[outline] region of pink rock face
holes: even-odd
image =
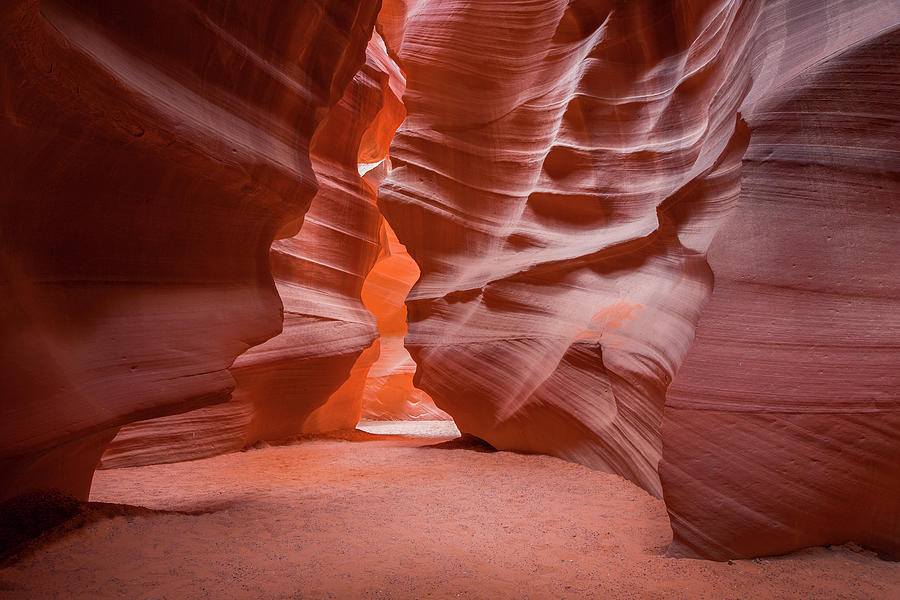
[[[118,427],[132,421],[183,411],[226,399],[235,382],[227,369],[237,355],[281,331],[281,305],[269,271],[267,249],[280,228],[301,218],[317,188],[307,149],[319,122],[360,66],[377,10],[377,2],[305,1],[246,3],[228,1],[164,3],[6,1],[0,9],[0,98],[0,170],[3,174],[0,201],[0,359],[3,375],[0,392],[0,499],[39,488],[57,487],[86,498],[94,465]]]
[[[896,268],[886,267],[896,229],[891,204],[897,197],[897,162],[888,145],[896,134],[895,46],[889,44],[900,18],[893,2],[802,2],[547,2],[388,2],[380,15],[383,32],[409,79],[405,102],[409,115],[390,149],[395,168],[380,189],[382,211],[423,271],[410,295],[407,345],[418,365],[417,384],[467,432],[504,449],[549,453],[623,475],[666,499],[673,518],[675,555],[721,558],[781,552],[807,544],[859,539],[887,551],[895,547],[900,513],[896,367]],[[834,101],[862,72],[882,91],[862,116],[848,116],[854,95]],[[689,359],[667,407],[666,392],[691,346],[704,305],[720,282]],[[831,62],[870,38],[881,49],[846,67]],[[746,176],[740,193],[742,158],[750,142]]]
[[[159,418],[123,427],[104,455],[102,466],[112,467],[175,461],[215,455],[263,441],[281,440],[301,434],[353,428],[360,418],[363,390],[348,391],[352,384],[335,393],[351,376],[351,367],[358,362],[370,365],[377,356],[360,356],[378,335],[375,318],[361,302],[362,286],[380,251],[382,219],[375,203],[377,172],[361,176],[358,163],[374,163],[385,159],[392,134],[405,115],[401,101],[402,75],[388,55],[377,32],[368,43],[366,61],[311,140],[311,161],[319,187],[298,234],[296,224],[286,230],[297,235],[275,241],[270,252],[271,269],[284,306],[284,332],[239,357],[230,370],[237,383],[230,402],[180,415]]]
[[[408,78],[407,117],[391,149],[395,168],[383,184],[379,198],[383,211],[423,272],[408,301],[411,327],[406,341],[419,367],[417,382],[465,431],[504,449],[549,453],[624,475],[658,496],[661,492],[656,468],[662,448],[658,433],[666,388],[691,341],[693,328],[713,281],[702,253],[738,193],[739,163],[748,136],[736,116],[740,95],[732,91],[747,75],[736,49],[745,44],[751,12],[713,7],[652,12],[649,4],[630,3],[625,8],[562,2],[515,4],[516,20],[499,17],[514,5],[483,2],[455,3],[456,10],[424,4],[409,14],[398,53]],[[685,22],[686,31],[672,36],[672,22]]]
[[[784,552],[798,547],[854,540],[900,557],[900,357],[896,346],[900,335],[900,261],[897,257],[900,159],[897,155],[900,107],[900,30],[896,27],[835,50],[828,36],[808,35],[820,44],[815,63],[746,112],[752,138],[743,162],[742,197],[709,249],[709,263],[715,275],[715,290],[699,322],[694,343],[669,390],[663,427],[663,459],[660,465],[664,494],[675,535],[671,552],[678,556],[745,557]],[[789,46],[784,59],[798,58]]]

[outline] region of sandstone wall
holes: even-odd
[[[781,552],[804,545],[857,540],[894,552],[900,539],[896,368],[897,265],[890,242],[896,240],[897,159],[890,147],[897,134],[895,31],[900,21],[896,3],[874,1],[538,2],[386,2],[379,22],[407,77],[407,118],[391,148],[395,168],[380,189],[381,208],[423,273],[410,295],[408,345],[418,365],[417,384],[467,432],[503,449],[548,453],[623,475],[667,500],[675,533],[672,554],[721,558]]]
[[[0,409],[0,499],[51,486],[86,497],[94,467],[107,441],[126,423],[188,410],[227,399],[235,383],[228,369],[235,357],[281,331],[281,304],[269,270],[268,249],[278,231],[302,218],[317,188],[308,149],[317,127],[361,65],[379,6],[377,1],[353,3],[326,0],[246,3],[223,0],[178,3],[54,0],[16,0],[0,7],[0,256],[0,360],[3,372]]]

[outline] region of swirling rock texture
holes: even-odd
[[[802,15],[797,25],[807,33],[789,41],[783,60],[795,60],[805,52],[794,45],[809,44],[815,63],[766,96],[745,113],[754,134],[743,163],[743,193],[731,217],[709,248],[709,263],[716,277],[713,294],[699,321],[696,338],[669,391],[663,428],[663,460],[659,467],[674,533],[672,554],[721,558],[755,556],[851,539],[900,557],[900,329],[900,261],[897,257],[900,158],[897,152],[900,133],[900,27],[876,31],[888,23],[871,14],[875,32],[837,50],[818,20],[803,24],[815,12]]]
[[[230,370],[237,383],[230,402],[178,415],[149,420],[123,427],[103,456],[102,467],[115,467],[185,460],[220,454],[260,442],[280,440],[302,434],[353,428],[360,419],[364,390],[353,382],[365,378],[379,350],[361,355],[377,337],[376,319],[361,302],[362,288],[380,252],[383,220],[375,203],[375,194],[386,169],[370,168],[363,178],[358,164],[376,164],[386,159],[390,139],[405,114],[401,100],[403,76],[388,55],[379,34],[373,34],[366,51],[366,61],[314,135],[310,149],[311,163],[320,187],[298,233],[271,245],[270,262],[276,286],[284,304],[284,332],[239,357]]]
[[[735,117],[740,94],[732,91],[741,71],[738,53],[721,51],[745,41],[735,19],[749,17],[736,11],[655,12],[638,2],[616,10],[598,3],[543,2],[526,4],[473,2],[448,7],[424,3],[409,14],[398,53],[408,79],[407,120],[398,132],[391,150],[394,167],[378,197],[384,213],[423,272],[409,298],[410,331],[406,342],[419,366],[418,384],[468,432],[500,448],[548,453],[626,475],[658,496],[661,492],[656,467],[660,454],[659,426],[665,388],[687,348],[712,279],[702,253],[727,205],[734,202],[746,132]],[[674,36],[671,24],[683,21],[689,29]]]
[[[900,555],[900,408],[898,398],[896,211],[900,7],[888,0],[537,0],[385,0],[373,37],[378,1],[143,3],[17,0],[0,7],[2,120],[0,222],[1,499],[52,486],[85,498],[98,457],[120,427],[130,422],[103,461],[108,466],[193,458],[292,435],[351,426],[362,413],[381,418],[421,416],[429,396],[467,432],[504,449],[547,453],[624,475],[667,503],[674,533],[671,554],[722,559],[853,540]],[[401,299],[420,271],[409,297],[407,345],[418,366],[414,385],[401,342],[405,331]],[[409,111],[389,151],[394,165],[377,195],[386,225],[373,204],[392,132]],[[402,262],[401,242],[418,265]]]
[[[407,117],[390,149],[394,167],[378,194],[382,211],[422,271],[410,295],[407,344],[418,366],[416,382],[460,427],[500,448],[552,454],[623,475],[667,501],[674,530],[673,555],[720,558],[780,552],[801,546],[855,539],[889,552],[900,544],[896,323],[897,271],[884,263],[896,238],[897,158],[890,146],[897,133],[895,29],[900,20],[896,3],[847,1],[543,2],[449,0],[445,2],[386,2],[380,17],[382,34],[407,76]],[[666,394],[696,335],[698,339],[666,405]],[[716,283],[710,313],[699,321]],[[740,192],[744,151],[748,168]]]
[[[184,411],[226,399],[235,382],[227,369],[237,355],[281,331],[281,305],[269,270],[268,247],[281,229],[297,226],[317,188],[307,149],[315,130],[360,67],[378,9],[378,1],[351,3],[329,0],[247,3],[223,0],[171,3],[57,0],[5,2],[0,10],[0,97],[2,101],[0,168],[3,174],[0,196],[0,360],[3,372],[0,409],[0,499],[51,486],[86,498],[95,463],[118,427],[129,422]]]

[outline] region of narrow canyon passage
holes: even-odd
[[[237,1],[8,0],[0,6],[0,594],[0,599],[387,598],[900,599],[900,547],[900,152],[900,4],[895,0],[325,0]]]
[[[886,562],[853,546],[810,549],[782,557],[717,563],[663,557],[671,536],[664,504],[622,478],[551,457],[427,447],[447,439],[353,434],[339,438],[322,438],[188,462],[101,471],[95,477],[91,499],[95,502],[139,504],[153,510],[118,510],[118,516],[102,517],[52,542],[0,573],[0,596],[11,599],[102,598],[467,598],[472,599],[677,598],[888,598],[900,585],[900,564]]]

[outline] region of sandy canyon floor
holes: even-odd
[[[360,432],[181,463],[97,472],[92,501],[135,505],[131,507],[96,506],[96,515],[80,528],[57,534],[0,571],[0,597],[37,599],[336,598],[599,599],[754,598],[767,599],[900,598],[900,564],[887,562],[853,546],[808,549],[788,556],[722,563],[664,558],[670,534],[663,504],[621,478],[548,457],[484,451],[471,447],[428,448],[450,432],[441,423],[396,435]]]

